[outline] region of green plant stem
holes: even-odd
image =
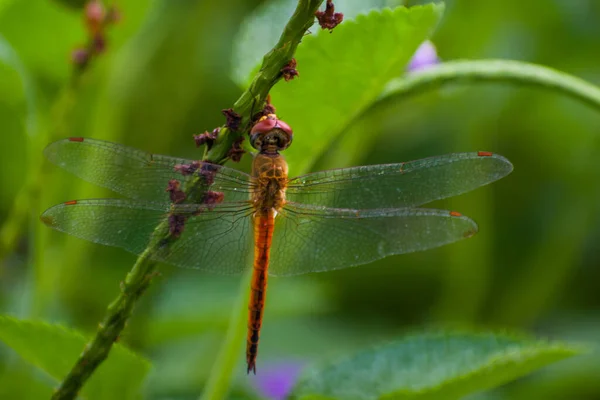
[[[104,319],[100,325],[97,333],[91,342],[87,344],[83,352],[72,369],[52,397],[52,399],[74,399],[84,383],[101,363],[106,359],[113,344],[117,340],[127,321],[137,300],[149,286],[156,271],[156,264],[149,262],[152,251],[148,248],[138,259],[122,285],[121,294],[109,305]]]
[[[164,220],[155,230],[153,237],[149,246],[140,256],[122,284],[121,293],[108,307],[104,318],[91,342],[87,345],[77,361],[52,397],[53,400],[74,399],[85,382],[108,355],[113,344],[118,338],[131,314],[136,302],[149,286],[157,270],[156,264],[151,261],[153,252],[160,247],[169,246],[175,239],[169,235],[168,222]],[[229,150],[234,142],[244,133],[248,131],[252,121],[251,113],[260,110],[265,103],[268,94],[273,85],[281,78],[281,69],[292,59],[298,45],[306,32],[314,24],[314,14],[324,0],[300,0],[294,13],[285,28],[276,46],[264,57],[262,66],[249,87],[234,105],[233,110],[241,116],[241,126],[236,132],[224,127],[210,151],[205,152],[203,160],[221,164],[227,160]],[[215,390],[223,394],[227,389],[222,385],[229,383],[231,371],[226,368],[219,368],[211,381],[219,381]],[[187,190],[194,190],[196,185],[202,185],[199,177]],[[226,342],[224,349],[232,347],[235,343]],[[233,333],[227,335],[234,338],[236,327],[232,326]],[[227,362],[223,361],[219,364],[227,366]]]
[[[241,134],[249,130],[252,122],[252,113],[260,111],[266,100],[270,90],[281,77],[281,68],[293,58],[297,47],[308,30],[314,24],[314,14],[324,0],[299,0],[297,8],[286,26],[275,47],[264,56],[262,66],[252,81],[249,87],[240,97],[233,106],[233,110],[242,117],[240,128],[237,132],[232,132],[228,129],[222,130],[214,145],[206,153],[204,159],[217,163],[222,163],[226,161],[226,155],[235,140],[239,138]]]
[[[478,61],[459,60],[446,62],[418,72],[411,73],[390,82],[380,97],[379,101],[397,100],[438,88],[449,83],[457,84],[477,82],[502,82],[538,86],[570,96],[600,110],[600,88],[582,79],[547,67],[529,63],[511,60],[484,60]]]

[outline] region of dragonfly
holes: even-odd
[[[256,374],[256,362],[266,296],[268,276],[290,276],[315,272],[330,271],[369,263],[388,256],[436,248],[474,235],[477,231],[477,223],[458,212],[420,207],[432,201],[458,195],[495,181],[509,174],[513,167],[507,158],[485,151],[447,154],[408,162],[334,169],[306,174],[295,178],[288,177],[288,166],[281,152],[290,146],[293,138],[292,128],[273,113],[260,119],[250,131],[250,143],[255,150],[251,174],[213,163],[154,154],[111,142],[79,137],[62,139],[48,145],[44,152],[50,161],[89,182],[109,189],[125,197],[66,201],[50,208],[41,215],[41,220],[51,228],[99,244],[119,247],[137,255],[144,254],[154,261],[221,274],[240,274],[252,267],[246,351],[247,372]]]

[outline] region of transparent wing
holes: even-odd
[[[322,207],[314,207],[288,203],[276,218],[272,242],[270,274],[283,276],[334,270],[368,263],[392,255],[425,250],[448,244],[473,235],[477,230],[477,224],[467,217],[454,212],[430,209],[390,209],[368,210],[333,209]]]
[[[183,183],[187,183],[202,173],[209,175],[213,182],[209,189],[225,193],[225,201],[231,202],[247,200],[250,186],[250,176],[240,171],[210,163],[199,163],[196,172],[186,176],[174,169],[178,165],[189,165],[194,161],[149,153],[130,147],[105,141],[86,138],[68,138],[51,143],[44,151],[47,158],[53,163],[87,181],[106,188],[130,198],[139,199],[150,199],[154,201],[169,201],[169,194],[165,191],[169,180],[176,179]]]
[[[252,244],[251,211],[248,202],[235,204],[223,203],[209,209],[201,205],[186,204],[173,206],[169,203],[154,203],[132,200],[110,199],[72,201],[51,207],[42,214],[41,219],[49,227],[95,243],[122,248],[139,256],[152,243],[159,243],[169,230],[169,223],[164,221],[170,211],[186,218],[181,236],[167,246],[156,245],[151,259],[178,266],[225,274],[236,274],[252,266]]]
[[[395,208],[420,206],[435,200],[454,196],[474,189],[502,178],[512,171],[512,164],[502,156],[484,152],[473,153],[457,153],[397,164],[373,165],[324,171],[301,176],[290,180],[286,195],[290,202],[337,208],[367,209],[376,208]]]

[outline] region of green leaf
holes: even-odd
[[[350,123],[376,100],[389,80],[403,74],[407,63],[420,44],[427,39],[443,13],[443,4],[430,4],[409,8],[399,7],[393,10],[372,11],[367,15],[360,15],[353,21],[345,21],[331,32],[320,30],[318,34],[306,37],[297,50],[296,57],[300,76],[289,82],[282,81],[271,90],[271,97],[279,116],[291,125],[298,138],[285,154],[293,176],[306,171],[314,161]]]
[[[234,81],[242,87],[246,87],[252,77],[252,73],[260,63],[261,57],[269,51],[277,43],[277,39],[297,6],[297,0],[277,0],[264,2],[258,7],[245,19],[238,32],[234,45],[232,60],[233,70],[231,74]],[[335,0],[336,12],[344,13],[344,22],[355,18],[359,14],[390,5],[398,5],[399,1],[395,0]],[[315,23],[311,31],[316,32],[321,28]]]
[[[411,336],[375,349],[366,350],[336,363],[327,364],[309,371],[299,382],[293,392],[294,398],[303,399],[420,399],[456,399],[468,394],[492,388],[529,373],[548,364],[580,353],[582,349],[571,345],[503,334],[485,333],[440,333]]]
[[[85,336],[78,332],[67,329],[58,325],[51,325],[43,322],[19,320],[8,316],[0,316],[0,339],[19,354],[25,360],[43,370],[58,381],[63,379],[74,363],[86,344],[88,340]],[[89,400],[102,399],[125,399],[136,398],[143,380],[150,368],[150,362],[137,355],[120,344],[116,344],[107,360],[102,364],[83,389],[83,393]]]
[[[0,399],[10,399],[29,400],[50,399],[53,393],[53,389],[49,381],[46,376],[40,376],[42,374],[23,361],[19,360],[12,360],[1,367],[0,374]]]

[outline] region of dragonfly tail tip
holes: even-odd
[[[248,375],[252,371],[255,376],[256,374],[256,366],[254,362],[248,364],[247,373]]]

